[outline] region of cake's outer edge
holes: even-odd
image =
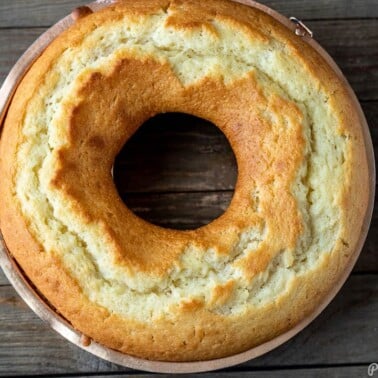
[[[80,35],[94,26],[91,17],[80,21],[69,33],[64,33],[54,41],[42,56],[33,66],[20,85],[11,104],[1,138],[0,151],[1,198],[0,215],[0,226],[9,249],[30,279],[43,294],[77,329],[109,347],[144,358],[176,361],[210,359],[238,353],[272,338],[292,327],[316,308],[340,277],[354,252],[359,238],[368,200],[368,175],[365,149],[359,118],[345,87],[326,66],[323,59],[296,37],[286,32],[295,49],[304,50],[312,71],[337,92],[336,108],[347,132],[354,138],[354,143],[349,145],[350,188],[342,200],[345,214],[340,238],[331,256],[327,256],[315,271],[292,283],[291,291],[281,302],[268,305],[257,313],[251,313],[231,321],[227,317],[211,315],[199,308],[194,315],[191,311],[182,314],[179,326],[169,320],[154,323],[153,333],[141,323],[123,319],[92,303],[87,299],[78,285],[53,256],[44,254],[41,247],[31,234],[13,197],[14,158],[26,103],[38,86],[44,72],[48,70],[51,63],[60,53],[69,39],[71,44],[80,40]],[[261,14],[268,28],[282,30],[274,20]],[[98,23],[102,17],[107,20],[111,11],[104,11],[95,15]],[[149,2],[149,6],[158,8],[168,6],[167,2]],[[245,7],[235,7],[235,12],[244,12]],[[348,240],[348,245],[343,244],[342,240]],[[225,333],[225,328],[231,332]]]

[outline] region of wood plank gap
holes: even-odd
[[[347,19],[351,17],[356,17],[368,19],[378,17],[378,3],[374,0],[320,0],[316,1],[290,0],[285,1],[279,0],[261,0],[259,1],[284,15],[291,16],[295,16],[304,20],[312,17],[317,19],[326,20],[330,18],[335,19]],[[68,14],[74,7],[88,3],[89,0],[61,0],[57,1],[29,0],[18,0],[14,2],[10,1],[4,1],[0,2],[0,25],[5,26],[13,26],[15,27],[49,25]]]
[[[94,372],[92,373],[83,373],[49,374],[37,374],[21,376],[19,375],[2,375],[1,378],[6,378],[25,377],[32,378],[36,377],[41,378],[69,378],[74,377],[72,378],[85,377],[97,377],[101,376],[102,377],[123,376],[127,377],[128,376],[141,376],[147,374],[155,374],[137,370],[131,371],[127,371],[123,372],[121,370],[119,371],[99,373]]]
[[[54,25],[40,25],[38,26],[0,26],[0,31],[4,31],[23,30],[32,30],[41,29],[45,31],[47,29],[53,26]]]
[[[309,365],[287,366],[272,366],[251,368],[240,366],[241,367],[236,366],[212,372],[201,373],[201,376],[210,377],[220,377],[225,376],[229,377],[236,373],[268,372],[277,373],[292,372],[293,374],[297,371],[313,371],[317,370],[320,373],[324,371],[333,369],[335,370],[349,368],[349,369],[358,368],[366,368],[366,371],[371,362],[367,362],[365,363],[360,363],[352,364],[354,363],[343,364]],[[156,375],[153,373],[145,372],[136,370],[134,371],[117,371],[100,373],[84,373],[78,374],[74,373],[60,374],[28,375],[28,377],[70,378],[89,377],[96,377],[100,378],[107,377],[139,377],[137,376],[151,377]],[[160,376],[170,376],[167,374],[163,374]],[[15,376],[4,376],[7,377],[12,378]],[[192,374],[189,376],[193,377],[196,375]]]
[[[312,22],[322,22],[327,21],[331,22],[336,21],[365,21],[370,20],[368,21],[374,20],[378,20],[378,18],[376,17],[344,17],[340,18],[336,17],[332,18],[333,17],[326,19],[318,18],[314,18],[308,17],[310,18],[302,18],[301,20],[305,22],[305,21]]]
[[[368,270],[364,271],[353,271],[352,270],[351,275],[356,276],[360,276],[377,275],[378,277],[378,271],[371,271]],[[360,258],[362,257],[361,255]]]
[[[365,104],[369,104],[377,102],[377,99],[364,99],[359,101],[361,105]]]
[[[351,363],[347,363],[325,364],[315,364],[303,365],[305,364],[289,366],[285,365],[279,365],[265,366],[249,368],[246,366],[238,366],[228,368],[221,370],[225,372],[232,371],[263,371],[290,370],[291,371],[295,370],[308,369],[323,369],[332,368],[353,367],[357,367],[368,366],[372,361],[366,361],[368,362]]]
[[[141,192],[135,191],[127,191],[121,194],[128,195],[139,196],[160,195],[166,195],[187,194],[202,194],[233,193],[235,189],[230,189],[198,190],[183,190],[181,189],[177,191],[173,190],[167,191],[145,191]],[[378,187],[378,182],[377,185]]]

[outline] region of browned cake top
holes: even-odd
[[[53,306],[79,330],[104,345],[132,355],[159,360],[201,360],[231,355],[266,341],[289,329],[314,310],[342,274],[356,246],[367,205],[367,164],[360,122],[345,87],[319,55],[291,32],[269,16],[255,9],[223,0],[198,1],[127,0],[85,17],[57,38],[35,63],[18,88],[7,116],[0,146],[0,226],[10,250],[31,280]],[[210,224],[195,230],[182,231],[160,228],[137,217],[124,204],[118,195],[110,173],[116,154],[141,124],[153,115],[165,112],[184,112],[209,120],[222,130],[230,142],[237,159],[238,178],[233,199],[226,212]]]

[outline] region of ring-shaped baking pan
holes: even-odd
[[[241,353],[218,359],[188,362],[172,362],[154,361],[134,357],[106,347],[93,341],[72,327],[70,323],[60,315],[36,289],[25,275],[7,248],[0,231],[0,264],[7,278],[21,297],[36,314],[62,336],[76,345],[97,356],[114,363],[127,367],[151,372],[168,373],[190,373],[210,371],[237,365],[262,355],[274,349],[289,340],[313,321],[325,308],[337,294],[350,274],[358,258],[366,238],[372,215],[375,190],[375,168],[373,147],[369,130],[366,120],[356,96],[337,65],[324,49],[312,38],[312,32],[299,20],[293,17],[289,19],[266,6],[251,0],[234,0],[235,1],[259,9],[273,17],[316,50],[326,61],[345,85],[349,92],[359,116],[363,131],[369,174],[369,185],[366,189],[369,193],[369,201],[357,247],[356,248],[339,280],[317,308],[312,313],[291,329],[269,341]],[[9,105],[18,85],[32,64],[52,41],[62,32],[75,22],[75,18],[72,13],[61,20],[40,36],[27,50],[16,63],[5,80],[0,91],[0,131]],[[86,5],[94,12],[108,6],[114,1],[99,0]]]

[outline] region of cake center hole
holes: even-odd
[[[168,228],[179,229],[194,229],[207,224],[221,215],[225,212],[231,201],[237,176],[237,169],[236,160],[230,145],[224,134],[213,123],[191,115],[180,113],[165,113],[156,115],[145,122],[124,146],[115,161],[113,174],[115,183],[119,193],[125,204],[138,216],[151,223]]]

